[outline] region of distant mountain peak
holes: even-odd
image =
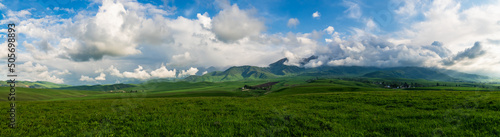
[[[291,66],[289,65],[285,65],[284,63],[289,61],[289,59],[287,58],[283,58],[275,62],[270,64],[269,66],[271,67],[284,66]],[[310,62],[311,60],[318,59],[318,56],[313,55],[307,58],[302,58],[300,62],[299,61],[300,66],[297,67],[301,67]]]
[[[279,66],[283,66],[285,62],[288,62],[288,59],[287,58],[283,58],[275,62],[270,64],[269,66],[272,67]]]
[[[303,58],[299,64],[302,66],[303,66],[311,61],[311,60],[318,59],[318,56],[313,55],[307,58]]]

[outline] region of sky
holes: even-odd
[[[500,47],[500,1],[496,0],[360,0],[102,0],[56,0],[47,2],[43,0],[0,0],[0,43],[4,50],[0,50],[1,60],[7,60],[7,24],[16,23],[17,66],[18,80],[29,81],[46,81],[72,85],[121,83],[132,79],[143,80],[162,78],[181,78],[191,75],[201,75],[214,70],[223,70],[233,66],[249,65],[263,67],[285,57],[290,60],[284,64],[300,66],[299,60],[315,55],[319,57],[300,67],[337,66],[360,66],[393,67],[415,66],[448,69],[500,78]],[[5,66],[0,75],[0,79],[7,79],[7,61],[1,61],[0,66]]]

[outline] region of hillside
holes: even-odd
[[[43,89],[48,88],[57,88],[66,87],[70,87],[70,85],[62,84],[58,84],[50,82],[42,81],[31,82],[29,81],[16,81],[16,87],[34,88],[39,88]],[[6,81],[0,81],[0,86],[3,87],[7,87],[10,85],[6,83],[8,82]]]
[[[394,78],[415,79],[419,79],[443,81],[481,81],[489,78],[488,77],[474,74],[470,74],[449,70],[440,70],[431,68],[415,67],[404,67],[382,68],[373,67],[353,66],[322,66],[313,68],[285,65],[288,60],[286,57],[269,65],[269,67],[243,66],[238,66],[232,67],[224,71],[214,71],[201,76],[190,76],[184,79],[185,81],[194,82],[198,82],[202,81],[213,82],[232,81],[245,80],[264,79],[280,77],[302,76],[325,77],[356,77],[379,78]],[[314,56],[303,59],[300,63],[302,66],[308,62],[317,58]]]
[[[373,72],[363,75],[363,77],[376,78],[397,78],[416,79],[434,80],[441,81],[459,81],[459,79],[451,77],[450,76],[445,74],[438,71],[427,68],[415,67],[399,67],[395,68],[389,68],[385,70],[381,70]]]
[[[83,90],[100,91],[106,91],[119,90],[132,87],[135,87],[135,85],[129,84],[113,84],[111,85],[92,85],[76,86],[66,87],[56,88],[56,89],[73,90]]]
[[[277,77],[276,75],[271,72],[268,68],[264,68],[252,66],[240,66],[236,67],[232,67],[223,72],[219,71],[216,71],[208,73],[202,76],[190,76],[184,79],[187,81],[193,82],[206,81],[214,82],[227,81],[233,81],[251,79],[264,79]]]

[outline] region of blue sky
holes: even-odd
[[[499,67],[500,19],[492,18],[500,16],[500,2],[493,0],[474,1],[470,0],[417,0],[413,1],[393,0],[319,0],[315,1],[295,0],[208,0],[76,0],[68,1],[58,0],[51,2],[36,0],[0,0],[0,38],[5,40],[7,23],[16,23],[18,31],[18,61],[20,73],[23,80],[36,81],[46,81],[71,84],[106,84],[126,81],[131,79],[180,78],[190,75],[198,75],[215,70],[221,70],[233,66],[246,65],[265,66],[284,57],[290,58],[286,65],[298,65],[299,59],[315,55],[320,57],[301,67],[336,66],[340,65],[388,67],[407,66],[433,67],[456,70],[464,72],[500,77],[500,71],[494,68]],[[7,51],[0,51],[2,55]]]

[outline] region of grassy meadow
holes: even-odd
[[[119,87],[113,91],[139,91],[135,93],[110,92],[111,88],[90,88],[94,90],[62,89],[43,89],[17,88],[16,115],[17,129],[8,128],[8,114],[1,115],[0,136],[500,136],[500,93],[492,88],[443,86],[402,89],[382,88],[374,82],[363,82],[335,79],[317,79],[313,80],[309,77],[292,79],[282,78],[276,79],[224,82],[215,83],[209,82],[152,82]],[[280,81],[270,90],[242,90],[243,85],[256,85],[275,81]],[[7,100],[3,99],[0,106],[1,111],[10,109]],[[0,94],[8,95],[8,88],[1,86]]]

